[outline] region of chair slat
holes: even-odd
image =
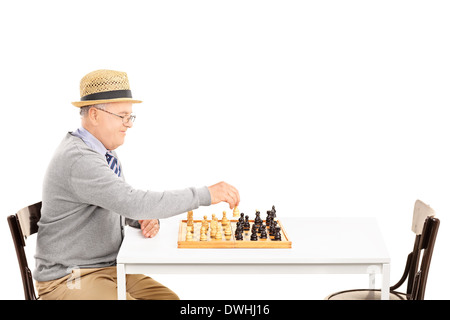
[[[25,239],[38,231],[38,227],[37,223],[40,219],[41,213],[42,202],[38,202],[30,206],[23,208],[17,212],[17,217],[18,217],[22,233]]]

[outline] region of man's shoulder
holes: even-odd
[[[86,145],[81,138],[75,136],[68,132],[61,142],[57,148],[54,156],[54,160],[58,160],[66,162],[68,164],[76,162],[85,159],[93,158],[102,159],[102,156],[97,152],[93,150]]]

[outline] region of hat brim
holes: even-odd
[[[131,98],[117,98],[113,99],[95,100],[78,101],[74,102],[71,103],[76,107],[82,107],[92,105],[107,103],[120,102],[143,103],[141,102],[143,101],[133,99]]]

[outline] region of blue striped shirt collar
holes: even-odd
[[[82,126],[73,132],[71,134],[77,137],[81,138],[88,147],[104,156],[106,154],[107,150],[104,146],[98,139]]]

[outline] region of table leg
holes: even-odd
[[[369,275],[369,289],[374,289],[375,287],[375,279],[376,279],[375,275],[378,273],[380,273],[380,268],[377,266],[370,266],[367,268],[367,272]]]
[[[117,272],[117,284],[118,296],[118,300],[126,300],[126,279],[125,268],[124,264],[117,264],[117,268],[116,266]]]
[[[389,300],[390,294],[390,264],[383,264],[382,271],[382,280],[381,295],[381,299],[384,300]]]
[[[374,289],[375,287],[375,275],[376,274],[372,273],[370,274],[369,275],[369,289]]]

